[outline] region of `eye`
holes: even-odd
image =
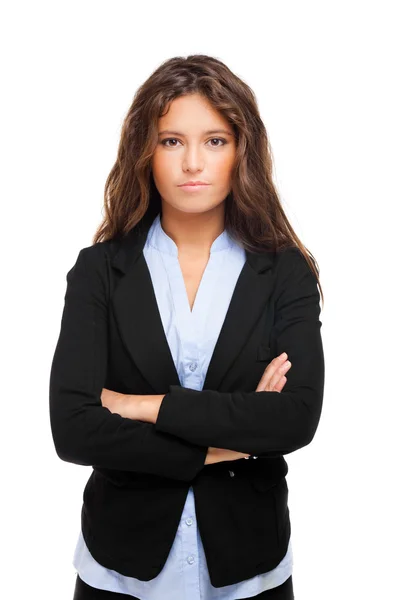
[[[171,147],[172,146],[167,146],[166,142],[168,142],[172,140],[173,141],[177,141],[176,138],[168,138],[163,140],[162,139],[161,144],[167,147]],[[174,147],[173,145],[172,147]]]
[[[225,139],[221,138],[213,138],[210,140],[208,141],[216,141],[214,140],[222,142],[221,146],[222,145],[224,145],[228,142]],[[215,146],[213,147],[217,147],[219,146]]]
[[[211,139],[207,141],[213,141],[222,142],[221,144],[217,145],[212,144],[212,148],[213,147],[217,148],[226,144],[228,142],[223,138],[211,138]],[[166,147],[176,147],[176,145],[168,145],[167,142],[173,141],[178,142],[177,138],[167,138],[163,140],[160,143]]]

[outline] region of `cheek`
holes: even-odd
[[[172,173],[170,161],[162,156],[154,156],[151,162],[152,170],[154,179],[156,184],[161,185],[167,185],[171,182],[172,176],[171,178]]]
[[[153,156],[151,162],[153,173],[158,173],[163,170],[163,164],[164,162],[162,156],[156,152]]]
[[[224,186],[229,184],[232,176],[233,160],[229,157],[222,157],[215,165],[215,171],[214,169],[215,177],[215,181]]]
[[[229,176],[232,170],[234,164],[236,152],[232,148],[228,148],[225,152],[221,152],[216,158],[216,163],[219,169],[225,176]]]

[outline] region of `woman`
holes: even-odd
[[[65,304],[50,376],[50,409],[52,432],[57,453],[63,460],[94,467],[84,491],[81,529],[73,561],[77,572],[74,600],[130,597],[145,600],[181,600],[258,598],[293,600],[291,529],[288,505],[287,464],[283,456],[311,442],[321,417],[324,380],[317,263],[298,239],[285,215],[272,180],[272,160],[268,140],[252,91],[219,60],[202,54],[166,60],[138,90],[124,122],[117,160],[106,182],[105,217],[90,246],[81,250],[67,277]]]

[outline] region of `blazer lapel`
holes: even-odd
[[[163,327],[150,274],[143,252],[148,230],[155,216],[146,217],[120,241],[119,249],[111,261],[111,267],[124,273],[111,298],[111,305],[117,324],[121,338],[131,358],[156,394],[168,393],[170,385],[181,385]],[[246,250],[246,261],[237,281],[227,313],[211,358],[203,387],[203,389],[218,389],[224,377],[242,348],[265,307],[272,290],[272,272],[270,268],[273,264],[274,252],[251,253]]]

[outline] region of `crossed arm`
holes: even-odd
[[[165,394],[159,395],[138,395],[124,394],[103,388],[101,396],[102,405],[110,410],[110,412],[119,414],[123,417],[155,424],[157,419],[161,404]]]
[[[162,402],[166,394],[156,395],[139,395],[125,394],[102,388],[101,401],[103,406],[109,409],[111,413],[116,413],[125,418],[147,422],[152,424],[156,424]],[[285,374],[291,368],[291,363],[287,360],[287,353],[283,352],[280,356],[273,359],[264,372],[255,391],[277,391],[281,392],[287,380]]]
[[[146,422],[152,424],[156,424],[162,402],[166,394],[156,395],[140,395],[124,394],[103,388],[101,395],[102,406],[108,408],[112,413],[116,413],[125,418]],[[267,367],[264,372],[257,387],[256,391],[282,391],[287,380],[284,374],[290,369],[291,363],[287,360],[287,355],[284,351],[280,356],[275,358]],[[249,454],[222,448],[209,446],[204,464],[212,464],[218,462],[237,460],[243,458],[249,458]]]
[[[324,378],[324,363],[320,333],[319,297],[315,278],[303,257],[286,254],[276,295],[274,334],[276,353],[287,352],[292,364],[290,381],[283,391],[221,392],[214,390],[196,390],[172,385],[166,394],[154,396],[132,396],[125,407],[135,411],[136,418],[124,418],[104,408],[100,402],[108,360],[108,305],[104,294],[105,268],[97,253],[103,250],[95,246],[80,251],[77,261],[67,275],[67,287],[60,333],[53,359],[50,377],[50,411],[52,434],[59,457],[69,462],[125,471],[146,472],[190,482],[203,467],[209,446],[260,455],[289,453],[309,443],[316,430],[322,406]]]
[[[280,273],[280,279],[275,296],[275,317],[273,329],[273,346],[276,354],[286,351],[292,362],[290,381],[281,393],[274,389],[258,390],[251,392],[234,391],[224,392],[208,389],[198,390],[172,385],[163,397],[145,399],[140,403],[139,412],[154,425],[155,431],[170,434],[190,443],[211,447],[217,447],[259,455],[269,456],[290,453],[310,443],[316,431],[321,414],[324,384],[324,358],[320,329],[321,325],[318,288],[316,278],[302,255],[289,253],[284,256],[285,264]]]

